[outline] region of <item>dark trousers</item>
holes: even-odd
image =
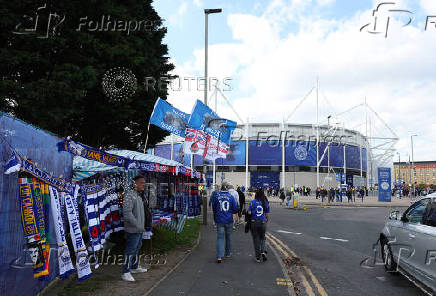
[[[251,223],[251,232],[253,240],[255,254],[256,258],[260,258],[262,252],[264,252],[265,245],[261,242],[265,240],[266,225],[266,221],[258,220],[252,220]]]

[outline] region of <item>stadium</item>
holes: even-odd
[[[207,161],[207,184],[219,184],[224,180],[236,185],[251,187],[288,187],[294,185],[307,186],[314,189],[318,186],[329,187],[334,187],[345,183],[352,186],[372,186],[371,176],[372,162],[370,144],[365,136],[357,131],[333,125],[292,124],[284,123],[250,123],[248,124],[238,125],[233,133],[229,151],[226,159],[216,159],[215,164]],[[202,172],[203,158],[198,155],[183,155],[183,139],[174,135],[170,136],[147,152],[162,157],[179,161]],[[319,137],[319,145],[316,144]]]

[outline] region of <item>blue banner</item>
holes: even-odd
[[[211,135],[217,138],[224,143],[229,144],[232,131],[236,128],[236,122],[229,120],[220,118],[215,112],[206,105],[201,102],[198,99],[194,107],[188,123],[189,126],[195,129],[202,130]]]
[[[341,183],[339,184],[345,184],[345,174],[343,173],[337,173],[335,174],[336,176],[336,181],[339,182]]]
[[[316,151],[316,146],[315,142],[290,141],[286,145],[285,149],[286,165],[299,166],[316,166],[316,158],[317,160]]]
[[[177,109],[164,100],[158,98],[155,104],[154,109],[151,115],[149,123],[157,126],[169,132],[177,135],[181,137],[185,137],[185,130],[187,126],[189,115]]]
[[[280,188],[280,172],[251,172],[250,175],[250,186],[256,188],[266,188],[264,187]]]
[[[154,151],[154,155],[157,156],[167,159],[171,159],[171,145],[167,144],[169,145],[160,145],[156,146]]]
[[[362,169],[363,171],[367,171],[367,152],[366,148],[362,148]]]
[[[279,141],[260,141],[253,140],[249,142],[249,165],[282,165],[282,148],[280,145]]]
[[[186,166],[190,166],[190,161],[191,155],[186,154],[185,156],[184,151],[184,145],[182,144],[174,144],[173,147],[173,160],[174,160],[185,165]]]
[[[384,202],[391,202],[391,168],[379,167],[378,170],[378,200]]]
[[[320,142],[319,147],[319,158],[321,161],[321,158],[324,152],[325,151],[325,154],[324,157],[321,162],[320,165],[321,166],[327,167],[328,165],[328,156],[329,152],[327,148],[326,152],[325,149],[326,149],[327,145],[327,143],[325,142]]]
[[[360,148],[355,146],[348,146],[347,144],[346,149],[346,167],[348,168],[359,169],[360,171]]]
[[[228,153],[226,158],[221,158],[216,160],[216,165],[236,165],[241,166],[245,165],[246,153],[246,142],[244,141],[239,141],[237,142],[230,142]]]
[[[340,167],[342,168],[344,164],[343,151],[343,146],[338,144],[339,143],[331,143],[329,147],[330,151],[330,166],[333,167]]]

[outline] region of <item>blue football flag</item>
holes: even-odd
[[[195,129],[202,130],[211,135],[217,138],[224,143],[229,144],[232,131],[236,128],[236,122],[229,120],[221,118],[211,109],[206,105],[201,102],[202,101],[197,100],[191,115],[189,119],[188,126]]]
[[[154,109],[151,115],[149,123],[157,126],[172,133],[181,137],[185,137],[185,130],[188,123],[189,115],[181,111],[174,107],[164,100],[158,98],[155,104]]]

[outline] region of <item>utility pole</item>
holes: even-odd
[[[412,161],[412,174],[413,172],[412,179],[413,195],[415,198],[415,172],[416,170],[414,166],[414,159],[413,142],[413,137],[418,135],[414,134],[416,135],[411,135],[411,145]]]
[[[205,81],[204,98],[204,104],[207,105],[208,80],[208,18],[209,14],[216,13],[221,13],[223,9],[204,9],[205,17],[205,62],[204,77]],[[203,225],[207,225],[207,194],[203,194]],[[206,164],[204,159],[203,161],[203,174],[206,181],[207,172],[207,169]]]

